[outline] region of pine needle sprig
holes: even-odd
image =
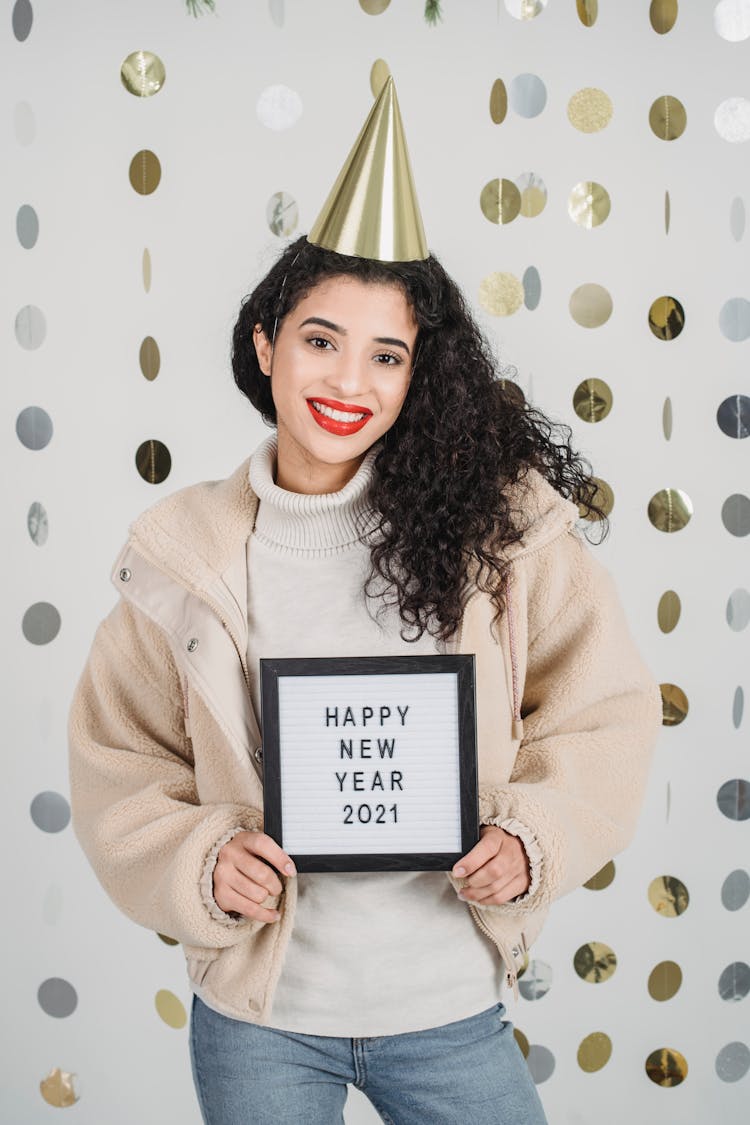
[[[194,17],[204,14],[206,11],[215,12],[215,0],[186,0],[187,11]]]
[[[442,19],[442,14],[440,0],[426,0],[424,15],[425,20],[429,26],[436,26],[437,22]]]

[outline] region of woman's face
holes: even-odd
[[[273,346],[258,325],[253,336],[261,370],[270,378],[278,425],[278,462],[277,483],[288,490],[308,493],[337,491],[354,475],[368,448],[386,432],[398,417],[409,387],[417,327],[410,304],[398,285],[366,283],[348,276],[337,276],[318,283],[283,320]]]

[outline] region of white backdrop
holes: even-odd
[[[728,625],[727,599],[749,585],[746,499],[734,500],[734,534],[722,523],[722,504],[748,490],[748,445],[721,432],[715,415],[722,400],[748,392],[748,342],[725,336],[718,317],[727,300],[735,336],[748,335],[748,260],[735,199],[750,201],[750,146],[720,136],[713,115],[726,98],[750,98],[750,40],[729,41],[716,32],[714,2],[683,3],[673,30],[656,35],[647,4],[600,0],[596,24],[583,27],[574,0],[539,1],[535,18],[517,19],[521,0],[442,0],[443,21],[429,28],[420,1],[217,0],[217,14],[193,20],[181,0],[7,0],[2,30],[2,315],[5,541],[11,579],[2,610],[7,698],[5,833],[5,1036],[1,1104],[7,1122],[44,1122],[69,1087],[78,1099],[65,1115],[86,1125],[198,1121],[181,1016],[190,999],[181,953],[121,916],[102,893],[66,824],[66,710],[96,625],[115,600],[107,575],[133,516],[174,488],[230,473],[266,432],[233,385],[228,360],[231,329],[242,298],[282,246],[265,221],[268,201],[277,190],[291,193],[299,207],[298,234],[308,230],[371,104],[370,67],[386,59],[396,81],[430,246],[462,284],[503,363],[514,364],[527,395],[566,423],[615,495],[612,536],[597,552],[614,573],[638,641],[658,681],[679,685],[690,703],[685,722],[663,730],[638,835],[606,890],[581,889],[559,903],[533,951],[522,1000],[507,999],[510,1016],[532,1045],[529,1060],[552,1125],[597,1125],[601,1121],[700,1125],[715,1116],[729,1125],[746,1120],[748,1035],[748,909],[729,874],[748,865],[746,790],[729,788],[735,816],[719,811],[718,787],[749,773],[741,703],[749,649],[739,593]],[[495,226],[478,206],[481,188],[495,177],[515,180],[526,172],[542,177],[548,194],[542,214]],[[481,281],[494,272],[521,276],[532,265],[542,279],[539,307],[494,317],[478,303]],[[120,64],[136,49],[155,52],[167,68],[164,87],[153,97],[135,98],[120,83]],[[601,183],[613,202],[607,222],[588,230],[568,217],[568,194],[581,180]],[[648,522],[647,502],[664,487],[685,490],[695,513],[685,529],[668,535]],[[567,119],[570,96],[590,86],[607,92],[614,112],[606,129],[584,134]],[[569,312],[570,294],[587,282],[605,286],[614,301],[611,318],[597,329],[579,326]],[[580,380],[596,377],[613,389],[613,411],[598,425],[579,420],[571,403]],[[256,112],[263,91],[280,84],[298,94],[302,114],[286,128],[268,127]],[[680,300],[686,328],[675,340],[658,340],[647,327],[648,307],[663,294]],[[616,972],[595,984],[578,977],[573,955],[588,942],[606,943],[616,956]],[[173,467],[163,484],[147,484],[135,470],[135,450],[149,438],[166,443]],[[668,94],[688,111],[684,135],[666,142],[649,127],[649,107]],[[683,881],[690,905],[679,917],[658,916],[646,892],[663,874]],[[663,1047],[685,1057],[688,1077],[671,1089],[648,1080],[646,1058]],[[30,406],[48,412],[54,433],[45,448],[32,449],[15,435],[16,419]],[[145,148],[157,153],[163,176],[152,195],[134,192],[127,173],[133,156]],[[657,1002],[646,988],[650,972],[664,960],[680,965],[683,985],[672,999]],[[612,1040],[611,1060],[594,1073],[578,1064],[578,1044],[597,1031]],[[657,625],[657,603],[669,588],[681,596],[682,618],[668,635]],[[748,0],[721,0],[719,26],[750,30]],[[147,335],[158,342],[162,368],[152,382],[141,375],[138,350]],[[489,92],[498,77],[512,93],[507,117],[498,125],[489,116]],[[45,542],[34,542],[26,524],[33,503],[44,505],[50,530]],[[528,118],[528,81],[523,74],[537,75],[547,89],[544,110]],[[353,1090],[346,1110],[349,1124],[375,1121],[373,1109]],[[43,644],[53,610],[26,611],[40,602],[57,608],[61,629]],[[24,205],[38,216],[39,239],[27,248],[29,213],[15,220]],[[732,107],[734,128],[749,136],[746,103]],[[673,430],[668,441],[662,425],[664,399],[671,399]],[[141,271],[147,247],[154,277],[147,293]]]

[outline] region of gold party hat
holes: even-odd
[[[393,79],[389,76],[372,109],[308,237],[309,242],[338,253],[388,262],[427,259],[429,253],[414,185],[406,142]]]

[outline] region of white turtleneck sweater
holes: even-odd
[[[360,1037],[389,1035],[429,1028],[468,1017],[493,1005],[501,996],[503,967],[495,946],[482,935],[443,872],[299,873],[296,919],[267,1026],[309,1034]],[[353,479],[337,493],[310,495],[289,492],[275,486],[276,435],[272,434],[255,452],[250,460],[249,481],[260,500],[254,532],[248,540],[248,660],[254,705],[260,715],[259,658],[427,654],[445,650],[427,633],[415,643],[402,641],[397,609],[376,603],[378,618],[369,610],[362,586],[369,570],[369,550],[360,537],[375,453],[370,449]]]

